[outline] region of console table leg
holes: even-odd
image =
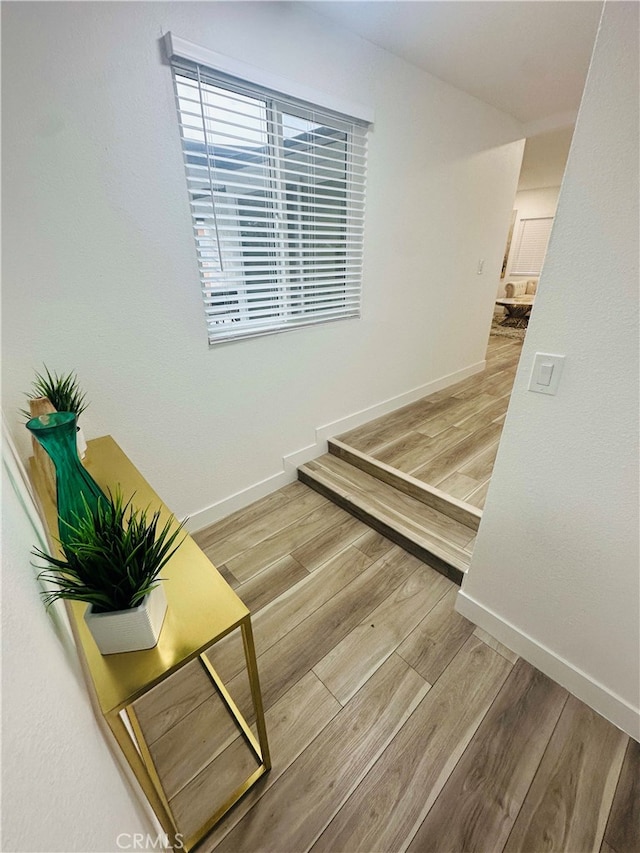
[[[271,764],[261,690],[260,686],[252,627],[250,614],[242,620],[241,627],[245,656],[249,681],[256,717],[256,723],[263,764],[266,770],[271,769]]]
[[[142,758],[126,726],[118,712],[112,712],[104,716],[119,746],[168,838],[170,844],[178,847],[182,840],[176,838],[176,828],[170,813],[166,806],[164,801],[154,783]]]

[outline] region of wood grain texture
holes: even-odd
[[[352,796],[325,831],[313,848],[314,853],[393,851],[404,850],[472,737],[511,669],[510,664],[475,638],[470,638],[442,678],[431,690]]]
[[[361,551],[375,561],[382,557],[395,547],[392,541],[388,539],[373,529],[369,529],[368,532],[357,538],[353,543],[354,547]]]
[[[518,655],[507,647],[502,644],[487,632],[479,627],[475,627],[473,634],[512,663],[515,663],[518,659]]]
[[[603,839],[608,815],[611,807],[628,740],[627,736],[571,695],[568,700],[533,781],[528,795],[504,849],[510,853],[527,850],[546,851],[577,851],[598,850]]]
[[[210,679],[204,671],[199,661],[194,660],[132,704],[144,733],[148,744],[152,744],[174,725],[202,703],[215,697],[215,689]]]
[[[459,468],[459,472],[481,482],[486,482],[491,475],[498,450],[499,442],[497,441]]]
[[[518,349],[510,351],[499,357],[487,359],[487,367],[478,385],[474,388],[469,388],[466,392],[455,395],[461,398],[473,396],[474,393],[485,393],[491,395],[497,400],[510,393],[517,370],[518,363],[522,348],[522,344],[518,343]]]
[[[398,549],[367,568],[355,579],[258,657],[258,661],[264,706],[268,708],[301,677],[312,668],[340,641],[414,572],[421,565],[416,558]],[[239,676],[229,681],[228,688],[248,718],[253,719],[247,681]]]
[[[396,437],[399,431],[407,432],[412,430],[424,420],[433,409],[434,404],[428,397],[420,400],[367,423],[338,437],[345,443],[355,447],[363,452],[368,453],[373,449],[386,443]]]
[[[372,560],[353,546],[349,547],[326,562],[322,574],[309,574],[283,592],[278,598],[258,612],[252,619],[254,638],[258,656],[265,652],[331,599],[372,565]],[[245,665],[244,650],[236,633],[223,639],[208,651],[208,656],[225,682],[242,672]]]
[[[429,686],[403,661],[394,654],[375,674],[344,709],[337,714],[305,752],[262,798],[261,808],[240,824],[218,845],[217,850],[232,853],[243,851],[300,851],[309,848],[331,820],[426,693]]]
[[[640,743],[630,738],[628,744],[620,776],[605,833],[605,841],[617,853],[639,853],[640,849]]]
[[[226,562],[228,568],[241,583],[247,580],[272,563],[278,560],[282,553],[290,553],[323,531],[329,529],[343,517],[343,512],[337,507],[328,505],[324,502],[311,512],[297,519],[288,526],[277,531]]]
[[[297,501],[306,496],[306,490],[303,485],[296,481],[292,481],[285,486],[278,490],[278,492],[284,495],[286,500],[295,500]]]
[[[445,411],[438,415],[427,419],[418,427],[419,431],[425,435],[434,437],[451,427],[455,426],[460,427],[468,418],[496,405],[496,400],[493,396],[481,393],[465,399],[452,397]]]
[[[205,841],[199,849],[200,853],[210,849],[229,833],[233,828],[275,783],[342,707],[312,673],[308,673],[266,712],[266,721],[271,750],[274,760],[272,769],[256,788],[252,789]],[[231,773],[248,776],[254,763],[241,738],[237,738],[227,750],[203,769],[196,778],[170,802],[180,826],[186,834],[194,832],[203,824],[211,810],[211,803],[220,802],[229,791],[228,781]]]
[[[466,501],[476,506],[480,509],[483,509],[486,501],[488,491],[490,484],[490,480],[488,480],[472,493],[466,497]]]
[[[252,613],[257,612],[309,575],[309,573],[293,555],[289,554],[273,563],[262,572],[256,575],[246,582],[237,586],[236,590],[241,599]]]
[[[441,453],[429,462],[412,472],[415,477],[429,483],[437,483],[460,468],[499,439],[502,431],[502,424],[492,424],[484,427]]]
[[[476,533],[473,529],[405,494],[334,456],[328,454],[300,467],[298,474],[302,480],[332,500],[442,573],[459,583],[469,564],[469,555],[463,548]]]
[[[414,526],[419,529],[426,529],[454,544],[463,547],[476,534],[477,526],[470,528],[466,514],[464,523],[426,504],[423,495],[419,501],[413,495],[398,491],[390,486],[379,478],[349,464],[332,454],[327,454],[313,461],[313,468],[320,467],[335,478],[350,495],[357,494],[367,497],[372,505],[376,505],[401,516],[406,526]]]
[[[351,544],[355,538],[365,534],[369,531],[367,525],[345,512],[344,517],[335,525],[319,534],[292,552],[292,556],[311,573],[319,568],[325,562]]]
[[[458,809],[475,800],[469,844],[485,853],[502,853],[505,803],[510,820],[532,764],[528,731],[515,708],[510,711],[526,733],[519,738],[512,724],[491,725],[491,737],[485,733],[497,696],[516,656],[454,612],[455,589],[448,590],[403,640],[401,636],[431,603],[428,587],[413,582],[430,570],[375,531],[355,525],[349,535],[339,520],[341,550],[337,554],[328,529],[299,546],[301,554],[308,544],[314,571],[301,577],[290,552],[283,551],[267,568],[238,587],[253,595],[259,608],[253,617],[274,767],[197,848],[198,853],[212,853],[226,837],[229,849],[303,852],[316,845],[317,850],[393,853],[405,850],[446,789],[469,755],[489,754],[464,776],[463,793],[448,810],[453,822]],[[602,853],[621,853],[635,849],[634,830],[637,823],[637,745],[622,758],[627,739],[602,720],[592,727],[575,715],[563,723],[564,711],[540,761],[513,828],[510,843],[526,853],[548,849],[571,853],[602,849]],[[211,715],[212,684],[194,661],[135,704],[140,721],[152,738],[152,748],[170,790],[178,789],[170,802],[187,832],[194,831],[254,761],[239,740]],[[251,719],[250,695],[243,665],[241,637],[236,631],[211,653],[221,674],[237,673],[225,683],[243,711]],[[349,695],[349,679],[362,686],[343,707],[311,670],[332,658]],[[406,694],[405,673],[424,692],[432,679],[435,685],[392,720],[394,699]],[[385,685],[370,714],[354,703],[380,689],[383,671]],[[270,536],[291,525],[288,513],[271,517]],[[512,755],[521,751],[525,758],[525,775],[518,760],[511,782],[506,781]],[[307,487],[298,482],[284,488],[292,501],[303,497]],[[428,853],[447,850],[449,824]],[[408,658],[387,684],[390,662],[400,660],[399,650]],[[288,501],[263,504],[265,515],[283,508]],[[519,819],[526,821],[523,843],[514,835]],[[281,590],[271,598],[268,591],[270,577]],[[249,508],[250,525],[260,526],[254,508]],[[244,527],[241,512],[233,519],[236,531]],[[497,794],[500,775],[508,789]],[[550,709],[541,707],[538,716],[544,721]],[[565,837],[557,825],[572,827]],[[167,765],[158,757],[164,748]]]
[[[459,522],[477,532],[481,516],[476,508],[466,505],[449,494],[443,494],[440,490],[420,481],[373,458],[349,447],[336,440],[329,440],[329,453],[347,462],[384,483],[432,508],[438,512]]]
[[[510,392],[513,386],[516,371],[506,370],[501,375],[497,375],[490,381],[488,381],[484,387],[487,393],[492,394],[497,397],[502,397]]]
[[[238,730],[222,701],[216,693],[187,714],[151,745],[150,750],[156,768],[163,781],[163,787],[168,798],[172,798],[208,764],[238,737]]]
[[[489,395],[492,400],[491,404],[484,406],[480,409],[471,413],[461,420],[456,422],[456,426],[462,429],[466,430],[470,429],[474,431],[488,424],[505,415],[508,408],[510,397],[510,392],[497,398],[493,395]]]
[[[513,354],[494,361],[488,360],[484,376],[474,383],[459,391],[456,389],[455,396],[459,399],[471,399],[481,393],[490,394],[497,399],[508,393],[516,372],[510,365],[513,361]]]
[[[401,435],[379,448],[375,448],[370,454],[375,458],[409,474],[421,465],[436,456],[447,447],[461,440],[471,434],[452,426],[433,437],[428,436],[416,430]]]
[[[453,610],[457,594],[457,588],[451,588],[398,648],[398,654],[404,659],[430,683],[435,683],[442,673],[474,631],[475,625]]]
[[[484,506],[499,440],[523,343],[490,336],[487,352],[487,368],[482,372],[338,437],[342,443],[418,480],[447,492],[447,486],[452,486],[449,494],[481,511]],[[378,523],[378,530],[392,536],[393,529]],[[395,540],[405,547],[410,546],[398,536]],[[320,492],[329,496],[326,482]],[[343,507],[347,499],[344,493],[341,497]],[[365,518],[369,524],[375,519]]]
[[[357,491],[322,463],[314,461],[300,467],[298,474],[301,480],[402,547],[459,584],[470,562],[469,554],[461,547],[452,543],[441,535],[432,532],[430,523],[421,523],[396,508],[403,498],[392,487],[384,487],[390,491],[388,503],[380,493],[380,487],[375,485]],[[375,491],[377,495],[372,495],[370,491]]]
[[[322,500],[316,495],[311,496],[303,492],[294,500],[287,500],[262,513],[253,508],[245,521],[241,515],[237,515],[235,521],[227,530],[224,538],[211,541],[207,531],[201,531],[198,535],[198,543],[208,557],[214,564],[225,563],[255,545],[268,538],[274,531],[282,529],[294,523],[322,505]]]
[[[496,401],[505,395],[509,390],[509,386],[503,389],[504,384],[509,382],[513,383],[515,371],[503,370],[497,371],[489,362],[486,371],[486,376],[473,385],[456,392],[456,399],[473,399],[479,394],[490,394]]]
[[[262,612],[256,615],[254,622],[254,635],[262,651],[268,649],[289,632],[364,573],[372,564],[373,560],[351,545],[325,562],[322,575],[310,574],[288,590]]]
[[[192,535],[198,546],[204,550],[215,542],[219,542],[241,529],[245,528],[261,519],[272,510],[289,502],[290,498],[284,494],[284,489],[280,489],[266,496],[212,524],[196,532]]]
[[[404,432],[397,437],[372,451],[376,459],[397,469],[407,471],[413,469],[417,463],[425,457],[436,453],[432,449],[435,440],[431,438],[413,430],[408,432]]]
[[[418,468],[438,455],[452,445],[471,435],[471,432],[451,426],[434,437],[429,437],[415,431],[407,436],[403,436],[372,452],[373,457],[407,473],[412,474]],[[406,449],[402,448],[407,445]]]
[[[452,582],[428,567],[420,566],[403,584],[373,611],[322,659],[314,668],[314,672],[337,699],[344,705],[392,653],[420,620],[442,597],[453,586]]]
[[[221,575],[228,584],[235,590],[239,587],[240,583],[235,577],[228,569],[225,564],[216,564],[216,568]]]
[[[519,659],[469,745],[413,839],[408,849],[412,853],[432,849],[448,853],[467,851],[501,850],[515,821],[549,740],[567,699],[566,691],[527,663]]]
[[[444,492],[461,500],[464,500],[482,484],[477,481],[456,471],[438,484],[438,488]]]

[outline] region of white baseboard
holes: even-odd
[[[455,607],[456,611],[490,634],[496,639],[540,670],[601,715],[636,740],[640,740],[640,708],[635,708],[622,698],[578,668],[523,632],[494,612],[477,601],[462,590],[458,593]]]
[[[319,427],[315,431],[315,443],[284,457],[283,462],[286,471],[291,470],[296,471],[298,466],[327,452],[327,440],[332,437],[348,431],[429,395],[462,381],[468,377],[484,370],[486,366],[485,360],[408,391],[402,394]]]
[[[295,480],[296,476],[291,475],[283,471],[248,487],[201,510],[191,514],[185,528],[191,533],[196,532],[246,506]]]
[[[297,479],[297,467],[322,455],[327,452],[327,439],[350,430],[461,381],[485,369],[485,360],[444,376],[392,398],[315,429],[315,442],[284,456],[282,461],[283,470],[226,498],[210,506],[191,514],[186,528],[191,532],[195,532],[217,521]]]

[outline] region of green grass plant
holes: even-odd
[[[80,389],[76,374],[72,371],[65,375],[52,374],[45,365],[42,373],[36,373],[36,377],[32,384],[32,391],[26,395],[30,399],[45,397],[50,401],[56,410],[60,412],[69,411],[74,412],[78,417],[87,407],[86,394]],[[22,414],[29,419],[32,415],[26,410],[22,410]]]
[[[125,502],[119,490],[100,501],[94,514],[88,508],[84,517],[79,519],[64,547],[64,554],[61,558],[50,555],[37,548],[32,553],[49,564],[38,577],[57,588],[42,593],[47,606],[60,599],[83,601],[93,605],[93,613],[110,612],[135,608],[160,581],[160,572],[185,538],[178,539],[186,521],[179,523],[173,516],[161,526],[160,513],[132,507],[132,497]]]

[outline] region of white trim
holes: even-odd
[[[198,531],[297,479],[297,467],[327,452],[327,439],[347,431],[408,404],[459,382],[485,369],[486,364],[484,360],[447,375],[377,404],[315,429],[315,442],[282,457],[283,470],[271,476],[209,506],[189,514],[187,529],[192,533]]]
[[[174,57],[185,59],[208,67],[241,80],[247,81],[275,92],[293,97],[306,102],[320,106],[367,123],[374,123],[374,110],[369,107],[337,97],[273,73],[191,42],[168,32],[163,39],[167,57],[170,61]]]
[[[293,481],[297,478],[297,473],[295,476],[282,471],[229,496],[209,506],[190,514],[185,527],[191,533],[197,532],[254,502]]]
[[[635,739],[640,739],[640,709],[632,706],[625,700],[547,647],[543,645],[497,614],[467,594],[464,590],[460,590],[457,596],[455,607],[456,611],[490,634],[496,639],[560,684],[594,710]]]
[[[288,465],[295,467],[327,452],[326,445],[327,439],[350,430],[402,407],[459,382],[485,369],[487,361],[483,361],[444,376],[392,398],[325,425],[316,428],[316,443],[296,453],[284,457],[285,471]],[[306,452],[313,448],[317,450],[312,455],[302,456]]]

